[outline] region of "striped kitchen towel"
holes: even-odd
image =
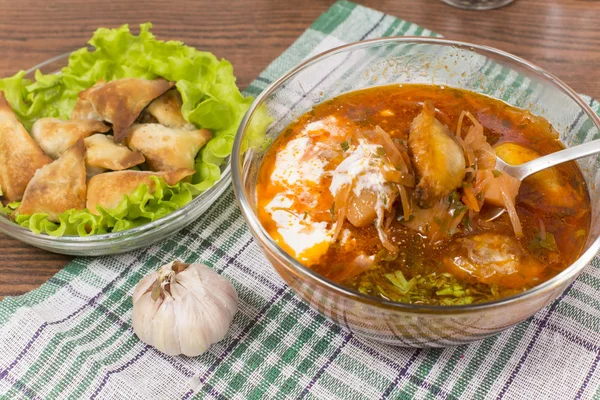
[[[551,399],[600,398],[600,263],[597,258],[557,301],[513,329],[474,344],[444,349],[406,349],[365,341],[322,317],[295,296],[272,269],[253,240],[236,205],[233,192],[230,188],[200,219],[177,234],[149,248],[112,257],[76,259],[43,286],[21,297],[7,298],[0,303],[0,398],[170,399],[175,398],[261,399],[309,398],[332,399],[456,399],[460,398]],[[166,356],[138,340],[131,329],[131,293],[141,276],[176,257],[189,262],[205,262],[234,283],[240,298],[240,308],[227,337],[200,357]],[[287,51],[274,61],[246,91],[254,96],[279,76],[305,58],[344,43],[383,36],[412,35],[436,36],[432,31],[347,1],[339,1],[317,20]],[[600,104],[587,98],[596,112],[600,112]]]

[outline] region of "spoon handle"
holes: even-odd
[[[562,163],[574,160],[598,153],[600,153],[600,139],[598,139],[585,143],[546,155],[523,164],[516,166],[511,166],[513,170],[513,174],[512,175],[522,180],[531,175]]]

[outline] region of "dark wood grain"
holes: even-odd
[[[0,0],[0,76],[5,76],[30,67],[53,56],[81,47],[97,26],[116,27],[128,22],[132,26],[148,21],[154,22],[154,33],[161,38],[182,40],[188,44],[211,52],[232,62],[240,87],[244,88],[276,57],[284,51],[333,1],[319,0],[295,2],[287,0],[230,0],[226,1],[182,0],[161,1],[117,0]],[[482,12],[454,9],[436,0],[361,0],[361,4],[372,7],[436,31],[449,38],[497,47],[527,59],[558,76],[577,91],[600,98],[600,0],[520,0],[502,9]],[[66,264],[70,258],[36,249],[0,234],[0,297],[21,294],[39,286]]]

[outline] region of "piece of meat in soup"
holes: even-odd
[[[537,209],[542,209],[548,212],[563,215],[571,215],[576,214],[581,211],[578,206],[582,201],[582,197],[574,188],[560,171],[555,167],[541,171],[531,176],[526,179],[527,185],[523,185],[524,195],[520,199],[521,204],[530,208]],[[542,155],[536,151],[522,145],[511,142],[505,142],[494,147],[496,154],[506,162],[510,164],[517,165],[539,158]]]
[[[533,256],[523,249],[516,239],[507,235],[488,233],[484,233],[457,239],[444,251],[443,264],[449,272],[462,279],[472,278],[484,284],[494,284],[506,288],[519,288],[527,286],[532,286],[540,282],[543,267]]]
[[[419,206],[423,208],[429,208],[438,200],[460,186],[465,175],[465,162],[462,148],[453,138],[449,128],[435,118],[435,108],[431,102],[426,101],[423,106],[423,112],[412,121],[409,136],[408,145],[414,167],[417,173],[418,183],[415,192],[415,197]]]

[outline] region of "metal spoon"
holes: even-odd
[[[508,164],[497,156],[495,169],[518,179],[522,181],[529,176],[546,169],[567,162],[595,154],[600,153],[600,139],[592,141],[546,155],[519,165],[514,165]],[[506,210],[503,208],[491,206],[483,208],[480,214],[480,218],[484,220],[491,221],[499,217]]]

